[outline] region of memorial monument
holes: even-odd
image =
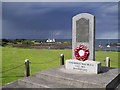
[[[120,88],[120,73],[119,73],[117,68],[105,67],[101,66],[101,63],[96,61],[95,60],[94,39],[95,41],[95,18],[93,15],[86,13],[81,13],[83,14],[79,14],[73,17],[72,42],[72,59],[68,60],[66,60],[65,66],[63,65],[45,70],[37,72],[36,75],[31,76],[20,79],[14,82],[3,85],[4,88],[46,88],[64,88],[62,89],[71,88],[100,88],[103,90],[116,90]]]
[[[92,15],[87,13],[82,13],[80,14],[79,14],[73,17],[72,22],[72,59],[70,60],[66,60],[65,68],[68,69],[72,70],[85,72],[90,73],[94,73],[98,74],[100,72],[101,68],[101,63],[96,61],[95,60],[95,51],[94,47],[95,48],[94,44],[95,40],[95,16]]]

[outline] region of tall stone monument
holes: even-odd
[[[96,61],[95,60],[95,51],[94,47],[95,37],[95,16],[92,15],[87,13],[82,13],[80,14],[79,14],[73,17],[72,24],[72,59],[70,60],[66,60],[65,68],[68,69],[76,71],[78,71],[90,73],[96,73],[96,74],[100,72],[101,68],[101,63]],[[87,49],[81,49],[79,48],[83,48],[84,47]],[[80,61],[83,60],[85,61]],[[75,51],[76,49],[76,53]],[[79,57],[76,57],[77,56]],[[81,59],[82,58],[84,59]]]
[[[95,52],[94,48],[95,36],[95,16],[92,15],[87,13],[81,13],[83,14],[79,14],[73,17],[72,24],[72,59],[75,59],[74,50],[77,46],[78,45],[82,44],[87,46],[89,48],[90,54],[88,58],[88,60],[95,60]]]

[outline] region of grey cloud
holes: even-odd
[[[117,16],[116,7],[117,3],[92,3],[94,2],[88,3],[40,3],[42,2],[36,3],[30,3],[26,2],[28,3],[3,3],[3,37],[16,38],[22,38],[20,37],[29,38],[46,38],[50,37],[59,38],[71,38],[72,28],[72,17],[77,14],[87,12],[92,14],[96,16],[96,37],[102,38],[106,36],[101,34],[107,33],[108,31],[112,33],[113,29],[116,33],[117,31]]]

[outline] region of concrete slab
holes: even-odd
[[[18,81],[13,81],[15,82],[12,82],[5,84],[1,86],[0,87],[3,88],[25,88],[25,87],[18,84]]]
[[[45,70],[39,72],[38,71],[36,75],[31,76],[20,79],[17,81],[3,85],[2,88],[7,88],[4,90],[9,90],[11,88],[65,88],[63,89],[68,88],[102,88],[102,90],[109,90],[111,88],[115,88],[113,89],[112,90],[116,89],[114,90],[119,90],[120,84],[120,74],[118,73],[118,69],[114,68],[112,68],[102,67],[102,72],[98,74],[91,74],[80,72],[79,72],[68,70],[65,69],[64,66],[60,66],[58,67],[57,67]]]
[[[119,83],[120,79],[120,74],[118,73],[118,69],[116,68],[112,68],[102,67],[102,72],[98,74],[91,74],[80,72],[79,72],[68,70],[65,69],[64,66],[61,66],[57,67],[45,70],[38,72],[37,71],[36,77],[40,78],[44,78],[44,79],[58,82],[63,84],[63,83],[67,85],[71,85],[76,87],[77,88],[113,88],[117,87],[117,86],[120,82]]]
[[[26,77],[18,80],[18,84],[27,88],[76,88],[74,86],[70,86],[63,84],[62,84],[55,82],[50,82],[53,80],[47,80],[43,78],[37,78],[34,76],[29,76],[31,77]]]

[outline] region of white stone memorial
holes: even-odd
[[[68,60],[66,60],[65,68],[71,70],[83,72],[97,74],[100,72],[101,68],[101,63],[96,61],[95,60],[95,51],[94,46],[95,48],[94,44],[95,40],[95,16],[92,15],[87,13],[83,13],[79,14],[73,17],[72,24],[72,59]],[[77,60],[75,56],[75,51],[74,53],[75,48],[79,45],[81,45],[81,44],[86,46],[89,50],[89,55],[87,60],[83,61]],[[80,56],[84,56],[85,55],[85,51],[81,50],[78,51],[78,52]]]

